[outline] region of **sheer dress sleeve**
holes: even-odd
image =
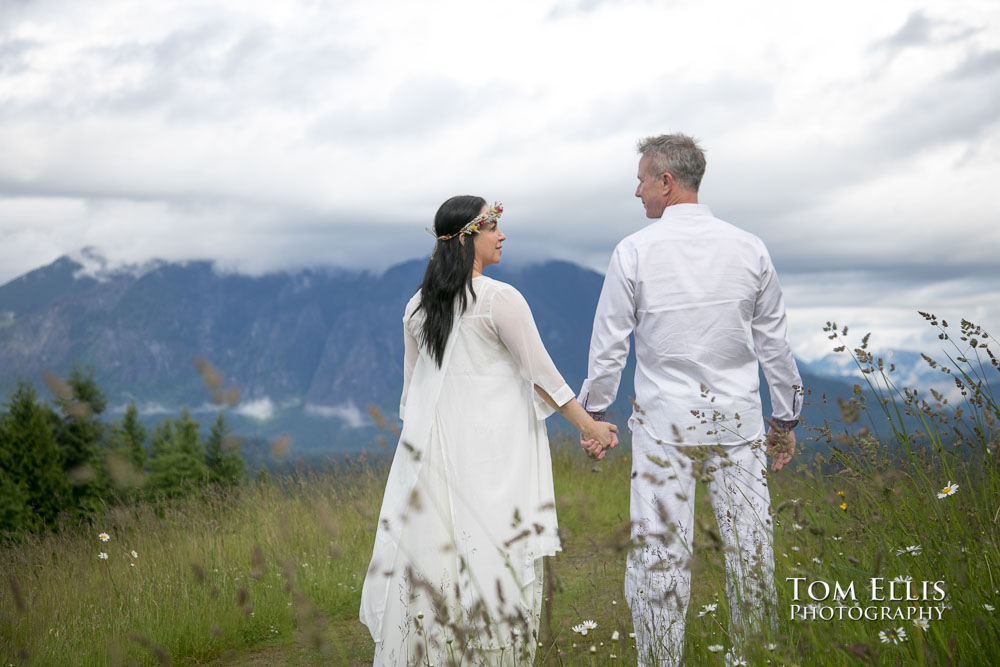
[[[499,337],[518,364],[521,376],[526,381],[543,389],[561,407],[574,398],[574,394],[553,363],[542,342],[527,302],[515,288],[508,287],[497,291],[491,303],[491,320]],[[555,410],[532,389],[537,419],[546,419]]]
[[[405,310],[403,321],[404,355],[404,369],[403,387],[400,401],[399,416],[401,420],[405,419],[405,408],[410,382],[417,362],[419,351],[418,341],[411,329],[411,319],[415,308],[413,299]]]

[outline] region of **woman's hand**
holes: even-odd
[[[590,425],[581,432],[580,442],[582,447],[588,454],[592,458],[599,460],[603,459],[608,449],[612,448],[618,444],[617,434],[617,426],[609,422],[597,421],[593,421]]]

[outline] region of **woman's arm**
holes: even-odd
[[[561,406],[557,405],[548,393],[541,386],[535,385],[534,389],[544,400],[581,432],[581,443],[588,454],[598,459],[604,459],[606,450],[617,445],[616,426],[608,422],[597,422],[587,413],[577,400],[571,399]],[[595,442],[595,446],[589,446],[583,441]]]

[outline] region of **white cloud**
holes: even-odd
[[[273,401],[268,396],[250,401],[244,401],[232,410],[237,414],[251,418],[260,421],[265,421],[271,419],[275,414],[275,406]]]
[[[333,418],[341,420],[350,428],[360,428],[369,424],[370,420],[351,400],[341,404],[330,406],[307,403],[304,408],[304,413],[312,416],[329,419]]]

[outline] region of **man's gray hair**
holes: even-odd
[[[683,134],[668,134],[652,137],[648,137],[638,142],[637,147],[638,152],[649,159],[648,174],[658,177],[665,172],[669,172],[680,186],[697,194],[706,166],[706,162],[704,152],[695,139]]]

